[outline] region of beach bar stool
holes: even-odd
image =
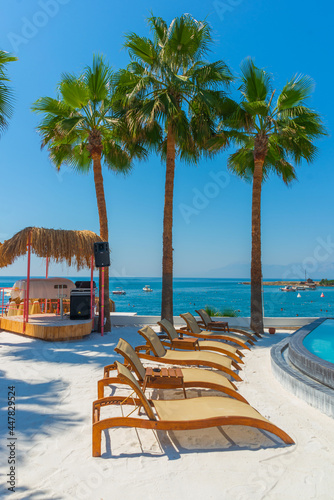
[[[18,314],[17,309],[17,305],[15,301],[11,301],[9,304],[7,317],[8,316],[16,316]]]
[[[21,302],[20,302],[17,313],[17,315],[23,315],[24,313],[24,301],[23,301]]]
[[[32,305],[31,307],[30,314],[34,315],[35,314],[41,314],[41,310],[39,301],[37,300],[35,300]]]

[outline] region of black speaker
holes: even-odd
[[[75,284],[76,288],[79,289],[90,289],[91,287],[91,281],[76,281]],[[96,284],[94,280],[93,283],[93,288],[96,289]]]
[[[90,294],[71,294],[70,299],[70,320],[90,319],[91,313],[91,299]]]
[[[110,265],[109,243],[107,242],[96,242],[98,243],[94,243],[94,247],[95,265],[97,267],[109,267]]]

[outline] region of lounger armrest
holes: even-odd
[[[146,353],[147,354],[149,354],[151,350],[149,345],[139,345],[141,346],[136,346],[135,348],[135,352],[140,353],[142,351]]]
[[[141,400],[137,398],[131,397],[127,398],[123,396],[111,396],[98,399],[93,402],[92,407],[92,418],[93,424],[100,420],[100,411],[102,407],[112,405],[132,405],[141,406]],[[149,404],[154,407],[152,400],[148,399]]]
[[[217,326],[213,324],[215,323],[209,323],[207,327],[206,327],[208,331],[227,331],[227,328],[229,327]]]
[[[116,364],[116,362],[113,363],[108,365],[107,364],[104,368],[104,378],[109,377],[110,373],[110,371],[116,370],[117,369]]]
[[[98,392],[98,399],[104,398],[104,388],[105,386],[117,383],[121,383],[118,377],[104,377],[104,378],[99,380],[97,384]]]
[[[169,340],[169,338],[167,334],[158,334],[158,336],[161,341],[164,340]]]
[[[180,338],[183,338],[183,335],[194,336],[194,335],[190,330],[189,331],[187,327],[183,327],[180,329],[176,329],[176,331],[180,336]]]

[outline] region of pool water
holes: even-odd
[[[309,350],[313,354],[326,361],[330,362],[334,364],[334,319],[327,319],[306,336],[303,341],[305,348]]]

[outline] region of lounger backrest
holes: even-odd
[[[174,327],[171,322],[166,319],[164,319],[156,323],[164,330],[164,331],[168,336],[170,340],[173,340],[178,339],[178,335]]]
[[[116,362],[117,369],[118,371],[118,375],[119,379],[126,383],[135,391],[143,406],[146,412],[149,419],[152,420],[157,420],[154,414],[151,406],[144,393],[140,387],[137,381],[129,370],[129,369],[117,361]]]
[[[192,333],[201,333],[201,330],[192,314],[188,313],[183,313],[185,314],[180,314],[180,315],[184,320],[186,322],[189,329]]]
[[[196,311],[202,319],[203,321],[206,326],[212,321],[211,318],[208,314],[204,309],[198,309],[200,310],[196,310]]]
[[[139,333],[143,336],[150,346],[155,356],[159,357],[163,357],[166,353],[166,351],[164,347],[159,338],[152,328],[148,326],[146,326],[139,330],[138,329],[138,333]]]
[[[137,354],[133,348],[128,342],[121,338],[120,338],[118,343],[114,350],[118,353],[122,355],[126,361],[130,364],[132,368],[135,372],[139,380],[143,381],[145,376],[145,369],[141,362],[141,361]]]

